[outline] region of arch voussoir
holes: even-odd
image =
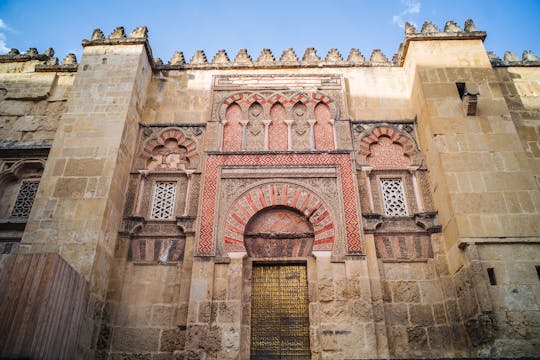
[[[331,251],[335,241],[335,226],[333,216],[318,195],[309,190],[295,184],[287,183],[272,183],[258,186],[246,192],[234,202],[224,223],[224,244],[226,252],[246,252],[244,237],[247,225],[252,217],[261,211],[272,207],[281,206],[294,209],[304,215],[313,228],[314,241],[312,251]]]

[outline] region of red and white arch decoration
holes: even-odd
[[[361,163],[368,164],[368,158],[372,153],[372,146],[380,142],[381,137],[388,138],[393,142],[391,143],[400,145],[402,149],[401,154],[395,156],[405,156],[410,159],[410,165],[418,165],[420,161],[420,155],[415,142],[410,135],[400,131],[390,126],[381,125],[383,126],[377,126],[363,133],[360,137],[357,154],[359,155]],[[395,161],[395,163],[404,163],[400,161]],[[396,166],[388,166],[392,168]]]
[[[257,102],[262,105],[266,112],[268,112],[272,105],[278,102],[281,103],[289,112],[294,104],[300,102],[309,107],[315,107],[317,104],[322,103],[326,104],[330,110],[332,119],[339,119],[339,107],[333,99],[327,95],[319,92],[312,92],[284,93],[279,92],[268,95],[255,92],[240,92],[227,97],[217,106],[217,116],[220,122],[226,121],[225,114],[227,109],[231,104],[236,103],[245,111],[249,106],[255,102]]]
[[[229,210],[225,220],[224,233],[224,243],[226,252],[245,252],[244,241],[244,233],[246,225],[253,216],[262,209],[275,206],[285,206],[296,209],[304,214],[313,227],[315,237],[312,251],[332,251],[335,239],[335,228],[334,219],[330,210],[316,194],[304,187],[291,183],[279,182],[265,184],[252,188],[240,197]]]
[[[185,136],[181,129],[175,128],[166,128],[160,132],[157,136],[151,138],[146,141],[143,147],[142,154],[142,158],[146,160],[151,158],[154,150],[159,146],[163,146],[167,140],[171,139],[175,139],[179,146],[185,147],[187,151],[186,156],[190,163],[190,167],[195,167],[198,162],[199,156],[197,149],[197,143],[193,140]]]

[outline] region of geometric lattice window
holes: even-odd
[[[39,181],[35,180],[25,180],[21,182],[21,183],[15,204],[13,208],[11,213],[11,217],[22,218],[26,218],[28,217],[34,201],[37,190],[39,185]]]
[[[401,179],[381,179],[381,184],[385,216],[407,216],[407,206],[404,193],[403,184]]]
[[[171,219],[174,214],[175,201],[176,189],[176,182],[157,182],[155,185],[151,210],[151,219]]]

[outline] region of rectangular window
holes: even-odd
[[[385,216],[407,216],[407,206],[405,198],[403,184],[401,179],[381,179],[381,184],[382,194]]]
[[[151,209],[151,219],[172,219],[174,215],[175,206],[176,188],[176,182],[157,182],[155,185]]]
[[[39,181],[35,180],[23,180],[20,186],[16,201],[11,213],[11,217],[18,218],[26,218],[28,217],[34,201],[37,191],[39,185]]]
[[[494,268],[487,268],[488,278],[489,276],[490,285],[497,285],[497,283],[495,275]]]

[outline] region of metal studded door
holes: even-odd
[[[309,320],[306,266],[302,265],[254,265],[252,280],[251,341],[251,359],[310,359],[309,336]]]

